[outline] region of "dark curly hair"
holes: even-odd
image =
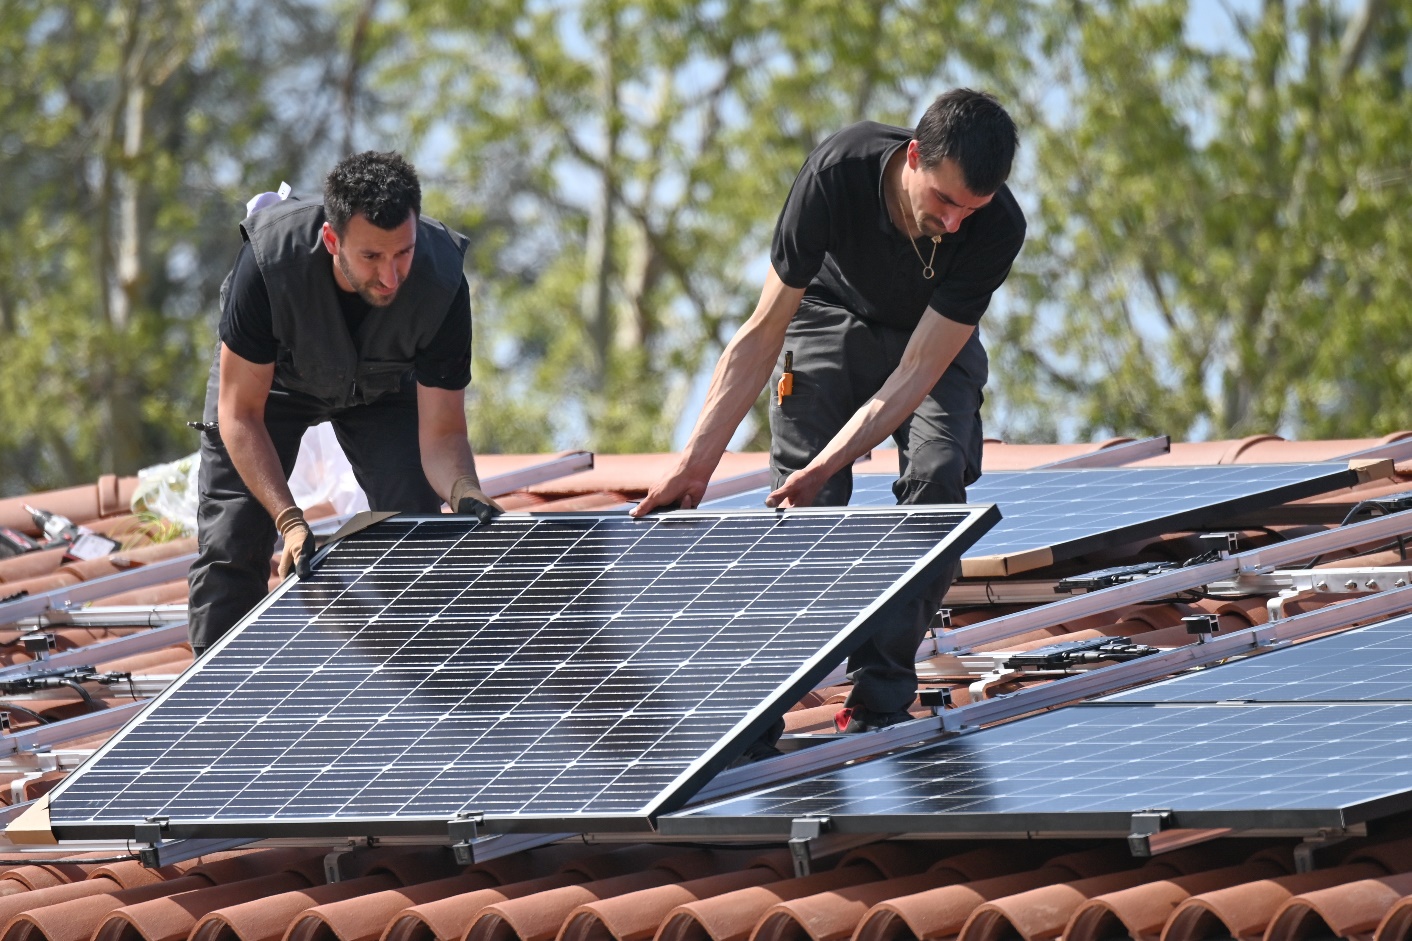
[[[342,237],[350,218],[360,213],[377,227],[388,230],[395,229],[406,221],[410,212],[419,217],[421,213],[421,188],[415,168],[399,153],[367,151],[344,158],[334,167],[325,180],[324,201],[326,217],[334,231]]]
[[[966,188],[979,197],[995,193],[1009,176],[1018,142],[1018,134],[1013,120],[993,95],[964,88],[957,88],[941,94],[926,110],[915,131],[923,166],[932,170],[943,158],[950,157],[959,162]]]

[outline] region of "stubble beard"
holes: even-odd
[[[391,305],[396,298],[398,292],[394,291],[391,295],[378,295],[369,290],[366,282],[358,281],[346,259],[345,253],[341,249],[336,256],[337,263],[346,280],[358,295],[372,307],[386,307]]]

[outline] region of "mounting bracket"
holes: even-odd
[[[1130,851],[1133,857],[1148,858],[1152,856],[1151,838],[1166,828],[1170,822],[1172,813],[1163,809],[1136,813],[1132,815],[1129,834],[1127,838]]]
[[[794,818],[791,825],[791,834],[788,845],[792,859],[796,877],[810,876],[812,869],[812,861],[811,844],[830,828],[830,818],[826,816],[809,817]]]
[[[448,834],[456,863],[460,865],[471,865],[475,863],[473,842],[479,837],[478,828],[483,822],[483,813],[459,813],[456,817],[448,822]]]
[[[1317,854],[1335,845],[1353,837],[1366,835],[1366,825],[1358,825],[1350,828],[1327,828],[1319,830],[1317,834],[1306,838],[1294,847],[1293,854],[1297,873],[1308,873],[1317,870]]]

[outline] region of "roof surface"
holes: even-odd
[[[1370,833],[1300,846],[1299,840],[1171,830],[1154,838],[1151,858],[1134,858],[1124,840],[863,840],[823,837],[814,845],[813,874],[798,877],[788,849],[571,842],[525,850],[465,868],[439,847],[267,847],[208,855],[157,869],[100,859],[128,854],[121,844],[76,854],[72,847],[49,847],[36,858],[68,861],[0,865],[0,925],[6,941],[180,941],[373,941],[550,941],[748,941],[971,939],[1403,938],[1412,936],[1412,820],[1395,817],[1370,826]],[[0,525],[36,532],[23,503],[43,507],[122,541],[123,550],[102,559],[67,563],[58,549],[0,560],[0,596],[34,603],[21,620],[0,626],[0,668],[39,657],[35,628],[54,636],[53,657],[131,675],[131,681],[10,694],[0,800],[17,810],[51,788],[107,738],[140,700],[155,694],[192,663],[184,637],[185,577],[194,539],[165,540],[126,511],[136,480],[105,477],[91,485],[0,500]],[[988,642],[957,646],[918,665],[924,685],[949,689],[953,710],[983,704],[1002,722],[1007,693],[1043,689],[1081,673],[1003,670],[1005,655],[1072,639],[1120,637],[1153,647],[1196,650],[1182,617],[1214,614],[1223,634],[1269,624],[1277,589],[1246,593],[1176,592],[1065,617],[1063,606],[1035,606],[1057,576],[1131,562],[1192,560],[1210,549],[1195,533],[1170,533],[1100,552],[1057,569],[967,587],[1007,604],[956,604],[951,630],[938,632],[938,651],[961,629],[987,622],[1019,625]],[[541,511],[621,508],[644,493],[676,455],[597,455],[591,470],[534,472],[566,455],[482,456],[482,478],[522,483],[501,498],[507,508]],[[1137,458],[1130,466],[1312,462],[1379,453],[1401,460],[1412,431],[1381,439],[1301,442],[1263,436],[1236,441],[1173,444],[1169,453]],[[1238,520],[1242,552],[1333,529],[1357,502],[1412,488],[1411,462],[1360,485]],[[1122,439],[1087,445],[986,445],[984,469],[995,472],[1084,459],[1131,442]],[[786,717],[790,736],[829,731],[849,687],[842,680],[807,695]],[[1318,558],[1319,569],[1406,567],[1400,547],[1383,535]],[[764,454],[727,455],[712,484],[715,496],[768,483]],[[1279,613],[1291,616],[1363,597],[1327,587],[1290,594]],[[1387,616],[1328,617],[1308,638]],[[896,473],[896,453],[879,450],[859,471]],[[1096,694],[1094,686],[1033,701],[1033,710]],[[13,860],[36,849],[0,844],[0,856]],[[99,646],[124,638],[121,656]]]

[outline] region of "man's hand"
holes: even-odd
[[[637,518],[645,515],[655,509],[666,507],[689,509],[698,507],[703,499],[713,468],[703,471],[679,465],[676,470],[659,481],[636,507],[630,511],[630,516]]]
[[[487,524],[505,511],[495,501],[481,490],[478,479],[474,476],[468,475],[458,478],[453,484],[449,503],[454,513],[476,516],[482,524]]]
[[[812,506],[820,491],[830,478],[822,469],[811,465],[789,476],[783,485],[769,494],[764,502],[767,507],[805,507]]]
[[[285,578],[294,570],[302,579],[311,575],[311,558],[314,551],[313,534],[303,515],[302,510],[297,506],[290,506],[279,513],[275,520],[277,528],[284,538],[284,545],[279,562],[278,573],[281,578]]]

